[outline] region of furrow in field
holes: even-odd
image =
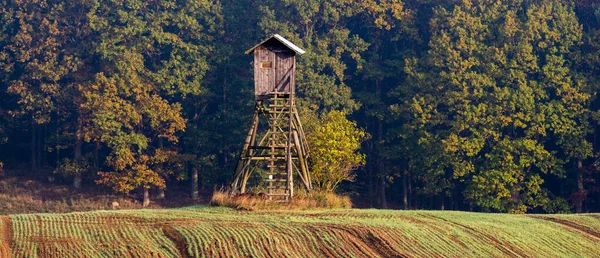
[[[203,223],[199,225],[195,225],[194,224],[195,228],[182,228],[181,231],[185,232],[185,235],[189,237],[189,243],[192,247],[192,255],[195,257],[207,257],[206,249],[208,249],[208,245],[211,241],[210,242],[210,237],[202,227]]]
[[[267,234],[262,230],[262,225],[256,224],[242,231],[243,236],[248,240],[250,252],[250,257],[273,257],[272,253],[266,251],[269,244],[270,239],[269,239]]]
[[[229,246],[230,244],[231,249],[236,251],[237,252],[239,257],[247,257],[246,253],[246,249],[244,247],[243,241],[239,236],[236,231],[238,231],[238,229],[243,227],[242,223],[241,222],[239,226],[238,224],[233,225],[229,225],[225,224],[221,225],[220,229],[226,239],[227,238],[231,240],[227,242]]]
[[[369,244],[365,241],[363,237],[365,232],[361,225],[347,225],[341,226],[335,225],[334,230],[339,239],[343,239],[349,252],[350,252],[352,256],[361,257],[377,257],[381,254],[372,249]]]
[[[218,226],[216,225],[211,225],[210,229],[214,232],[214,237],[211,242],[215,245],[211,244],[210,250],[212,251],[211,257],[225,257],[227,253],[227,246],[225,242],[228,241],[226,238],[221,232]]]
[[[412,255],[424,257],[426,255],[419,251],[418,246],[420,246],[413,238],[411,234],[410,234],[404,230],[394,229],[388,233],[390,239],[394,240],[394,247],[397,252],[402,256],[407,257],[411,257]]]
[[[196,227],[196,231],[190,233],[197,234],[194,232],[202,232],[204,242],[198,242],[197,245],[200,251],[200,256],[205,257],[212,257],[216,256],[214,248],[218,243],[217,234],[212,227],[210,223],[203,223],[201,227],[198,224]]]
[[[417,211],[409,212],[359,210],[337,211],[279,212],[244,212],[199,208],[197,213],[189,210],[156,210],[54,214],[16,215],[9,217],[0,217],[0,258],[15,257],[321,257],[325,256],[346,257],[475,257],[508,256],[567,256],[596,257],[600,250],[600,217],[595,215],[537,215],[531,216],[515,215]],[[5,235],[9,227],[11,236]]]
[[[231,231],[236,234],[240,242],[241,247],[243,250],[243,255],[246,257],[261,257],[261,255],[255,251],[255,246],[260,245],[260,240],[259,242],[260,235],[250,233],[255,226],[249,224],[242,226],[237,230]]]
[[[483,231],[479,231],[467,225],[462,224],[454,221],[432,215],[427,215],[428,217],[441,220],[447,223],[451,224],[460,228],[468,232],[475,237],[482,239],[489,243],[493,244],[494,247],[499,250],[505,255],[510,256],[517,256],[522,257],[527,255],[520,250],[506,242],[502,242],[498,240],[494,235],[488,234]]]
[[[0,217],[0,258],[8,258],[12,257],[12,249],[13,235],[12,224],[11,220],[9,216],[4,216]]]
[[[300,226],[303,224],[291,223],[289,229],[290,227],[290,234],[294,236],[295,237],[297,242],[299,242],[302,249],[301,250],[302,253],[307,255],[308,256],[316,256],[317,254],[316,243],[313,238],[311,238],[309,233],[305,230],[303,226]]]
[[[273,240],[278,236],[275,234],[271,234],[269,230],[263,225],[261,225],[256,227],[254,236],[255,240],[254,241],[258,244],[254,248],[254,252],[259,253],[258,257],[277,257],[282,255],[272,248],[277,243]]]
[[[336,255],[336,251],[335,243],[330,242],[327,236],[327,233],[322,231],[320,227],[314,225],[308,224],[305,226],[313,239],[315,239],[316,245],[318,246],[320,255],[330,257],[332,257]]]
[[[384,257],[388,257],[392,256],[397,257],[407,257],[407,252],[400,249],[401,243],[399,242],[401,238],[396,238],[391,236],[389,232],[395,232],[397,229],[390,230],[389,228],[377,227],[369,227],[363,229],[365,242],[368,245],[382,256]],[[415,242],[413,242],[413,245],[405,245],[407,250],[414,249],[419,245]],[[410,243],[410,240],[405,242]]]
[[[600,241],[600,232],[599,232],[592,228],[575,222],[564,219],[550,217],[542,216],[537,216],[533,217],[534,216],[531,217],[550,221],[556,223],[581,233],[595,239],[596,241]]]
[[[162,230],[166,237],[174,243],[179,253],[180,257],[186,258],[191,257],[187,251],[189,247],[186,238],[177,230],[171,226],[169,225],[164,225],[163,227],[162,225]]]
[[[220,257],[238,257],[240,256],[238,252],[234,249],[230,243],[235,240],[225,232],[224,231],[222,227],[221,223],[213,225],[212,229],[216,232],[216,242],[218,243],[217,256]]]
[[[38,248],[36,244],[30,240],[29,236],[34,236],[37,228],[35,221],[35,215],[25,215],[18,217],[11,217],[11,221],[13,222],[13,237],[14,245],[13,253],[15,257],[37,257],[37,250]]]
[[[299,225],[301,224],[294,223],[290,223],[289,226],[289,234],[293,236],[296,240],[296,241],[300,243],[300,247],[299,251],[303,254],[306,254],[306,256],[315,256],[317,255],[315,247],[315,243],[314,240],[308,237],[310,235]]]
[[[301,253],[300,248],[297,241],[292,237],[290,230],[291,226],[286,223],[271,223],[267,224],[272,232],[276,232],[276,234],[273,234],[273,238],[279,241],[277,245],[277,249],[280,255],[280,256],[291,257],[295,253]]]

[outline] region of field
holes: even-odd
[[[353,257],[474,257],[526,256],[547,257],[598,257],[600,253],[600,215],[523,215],[489,214],[447,211],[416,211],[356,210],[243,212],[227,208],[201,207],[178,209],[102,211],[61,214],[30,214],[2,216],[0,220],[0,257],[228,257],[313,257],[322,256]]]

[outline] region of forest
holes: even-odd
[[[600,74],[600,1],[592,0],[275,0],[253,1],[205,0],[0,0],[0,174],[20,177],[53,178],[76,189],[84,187],[105,188],[121,194],[142,191],[146,202],[177,186],[214,190],[230,182],[254,109],[252,58],[243,52],[274,34],[280,34],[308,53],[298,58],[296,84],[299,109],[314,156],[309,162],[317,186],[348,195],[368,208],[437,209],[511,213],[565,213],[600,212]]]

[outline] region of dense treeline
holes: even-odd
[[[341,187],[373,207],[387,208],[389,203],[405,208],[450,209],[503,212],[575,212],[600,211],[599,123],[600,57],[600,5],[597,1],[531,0],[473,0],[469,1],[399,0],[327,1],[322,0],[208,1],[76,0],[1,1],[0,5],[0,157],[5,171],[28,176],[47,176],[57,172],[76,186],[102,184],[122,193],[142,188],[147,201],[151,189],[161,197],[168,185],[191,183],[205,189],[228,183],[253,111],[252,65],[243,52],[269,35],[279,33],[307,51],[298,61],[297,87],[300,109],[309,137],[318,141],[338,132],[337,125],[364,141],[360,149],[365,156],[348,154],[360,166],[352,182],[342,182]],[[323,158],[312,161],[320,173],[331,174],[339,169],[325,166]],[[314,145],[325,150],[331,149],[324,140]],[[364,128],[368,135],[350,127]]]

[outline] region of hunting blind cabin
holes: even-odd
[[[232,194],[245,193],[247,189],[247,184],[253,172],[258,169],[267,171],[262,178],[266,183],[266,194],[270,201],[289,201],[294,195],[294,177],[298,177],[306,190],[312,189],[307,160],[309,151],[302,125],[294,102],[295,90],[295,65],[296,57],[306,52],[279,35],[276,34],[246,51],[246,54],[254,53],[255,109],[251,127],[248,133],[239,159],[231,185]]]

